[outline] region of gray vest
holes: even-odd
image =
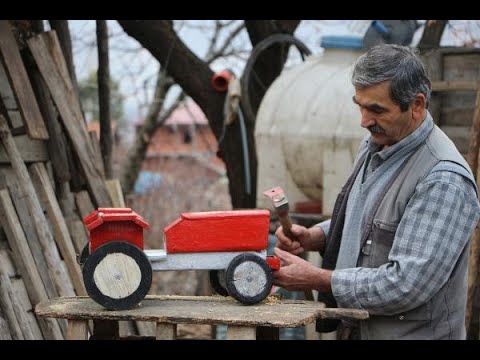
[[[362,238],[362,244],[358,263],[358,267],[376,268],[383,264],[388,263],[388,256],[390,252],[398,225],[402,217],[409,200],[412,196],[418,183],[424,179],[439,161],[451,161],[462,166],[457,172],[471,181],[475,185],[474,178],[468,165],[449,138],[435,125],[426,141],[406,162],[390,185],[383,191],[384,196],[377,208],[369,217],[367,230]],[[463,250],[450,278],[434,297],[426,303],[416,308],[406,312],[389,316],[377,316],[373,315],[367,320],[360,322],[360,338],[365,339],[464,339],[466,335],[464,323],[465,316],[467,285],[467,270],[469,249],[467,245]]]

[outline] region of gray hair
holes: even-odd
[[[352,76],[352,83],[355,88],[363,88],[378,84],[385,81],[391,81],[390,86],[390,95],[393,100],[399,104],[402,112],[406,111],[417,94],[420,93],[425,94],[427,106],[429,101],[431,93],[431,83],[427,76],[426,71],[422,62],[418,56],[417,51],[409,47],[392,44],[381,44],[371,48],[357,59]]]

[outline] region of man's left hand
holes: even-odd
[[[294,291],[317,290],[321,292],[326,292],[331,291],[331,271],[318,268],[307,261],[297,256],[291,254],[278,248],[274,248],[274,253],[281,261],[281,268],[273,272],[273,284],[290,291]]]

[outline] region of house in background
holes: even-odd
[[[216,156],[217,150],[217,142],[204,114],[197,104],[189,98],[175,110],[162,126],[157,129],[153,135],[144,160],[143,169],[147,171],[192,176],[199,175],[206,176],[212,180],[219,177],[225,176],[225,166],[222,160]]]

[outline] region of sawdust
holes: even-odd
[[[277,294],[271,294],[273,295],[269,295],[265,300],[265,304],[268,305],[278,304],[281,303],[281,296]]]

